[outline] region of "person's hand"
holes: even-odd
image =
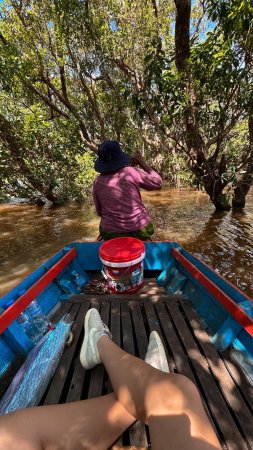
[[[152,170],[151,166],[148,165],[145,160],[141,154],[140,152],[136,152],[133,156],[132,160],[133,160],[132,166],[133,165],[139,165],[145,172],[150,173]]]
[[[135,152],[133,156],[132,155],[133,165],[140,165],[142,167],[146,164],[144,159],[140,152]]]

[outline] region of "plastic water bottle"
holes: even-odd
[[[33,343],[37,343],[41,336],[38,332],[38,330],[34,323],[32,321],[28,314],[25,312],[21,312],[19,316],[16,318],[17,322],[21,327],[24,332],[27,336]],[[15,303],[15,299],[11,299],[4,305],[5,309],[6,309],[14,303]]]
[[[186,277],[176,269],[174,268],[175,269],[170,272],[173,274],[173,277],[169,284],[167,285],[166,290],[169,294],[173,294],[172,295],[181,290],[186,280]]]
[[[74,278],[74,280],[79,289],[80,292],[86,284],[86,280],[85,277],[75,271],[72,271],[71,274]]]
[[[47,318],[43,312],[42,309],[36,299],[30,303],[22,314],[24,314],[28,316],[29,322],[36,331],[36,333],[32,329],[30,330],[31,340],[34,342],[38,342],[40,339],[48,330],[53,328],[52,324],[51,323]],[[18,293],[18,297],[22,296],[26,291],[25,289]]]
[[[44,335],[51,327],[50,322],[44,314],[40,306],[36,300],[33,300],[28,306],[25,311],[33,322],[37,330],[38,335],[38,339]]]

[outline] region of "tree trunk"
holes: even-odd
[[[190,168],[198,180],[200,180],[211,200],[217,210],[227,211],[231,209],[229,194],[223,191],[226,186],[221,179],[221,175],[224,171],[225,160],[223,158],[219,164],[217,162],[217,155],[214,160],[205,158],[205,146],[203,138],[200,131],[196,98],[195,87],[188,66],[188,60],[190,56],[190,30],[191,4],[191,0],[174,0],[176,8],[175,42],[176,66],[178,71],[182,76],[182,89],[185,89],[189,100],[187,105],[184,110],[185,134],[185,140],[190,163]]]
[[[187,63],[187,59],[189,58],[190,54],[190,28],[191,6],[191,0],[174,0],[176,8],[177,13],[176,13],[175,36],[176,65],[179,71],[183,71],[186,67]]]
[[[249,190],[250,186],[251,185],[244,184],[240,184],[238,185],[237,185],[234,191],[234,193],[232,201],[232,206],[234,210],[239,210],[244,208],[246,203],[246,196]]]
[[[226,187],[226,183],[221,181],[220,177],[218,177],[213,174],[212,167],[208,166],[208,162],[206,171],[209,175],[202,175],[202,183],[204,187],[206,192],[209,196],[216,209],[219,211],[229,211],[231,208],[231,197],[229,193],[224,191]]]
[[[223,192],[219,193],[215,193],[211,199],[211,200],[215,207],[217,211],[228,211],[231,209],[230,198],[228,194]]]
[[[233,209],[243,209],[245,206],[246,200],[246,196],[248,193],[253,182],[253,161],[247,168],[246,173],[242,176],[240,180],[237,184],[233,194],[232,205]]]

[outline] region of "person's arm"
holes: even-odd
[[[162,179],[160,175],[148,164],[147,164],[145,160],[139,152],[138,152],[133,155],[133,166],[138,165],[140,166],[142,170],[136,170],[137,174],[136,174],[139,187],[140,187],[146,190],[156,190],[161,189],[162,185]]]

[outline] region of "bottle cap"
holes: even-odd
[[[26,291],[26,289],[21,290],[18,294],[18,297],[22,296]]]
[[[14,299],[10,299],[10,300],[6,302],[4,306],[5,308],[6,309],[10,307],[15,301]]]

